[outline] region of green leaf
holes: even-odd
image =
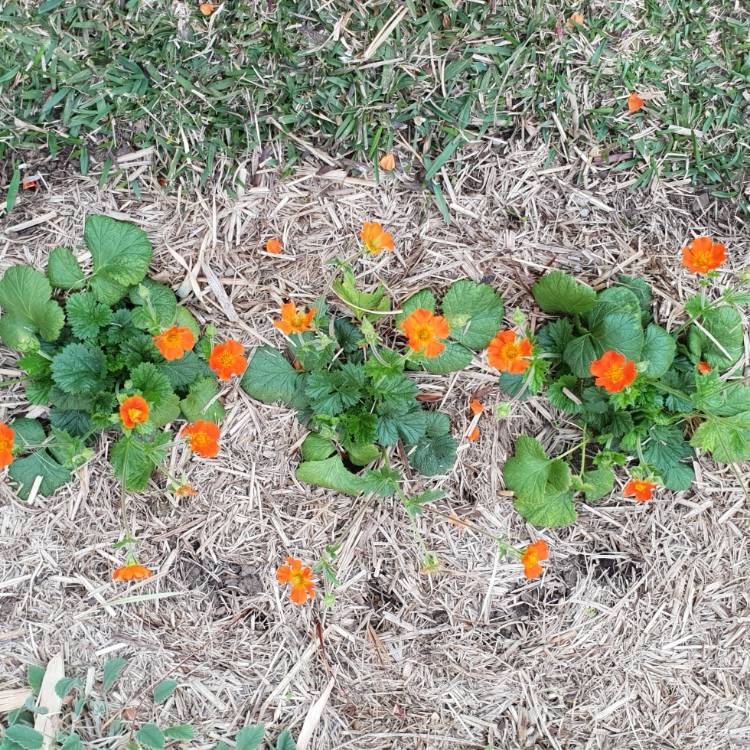
[[[452,341],[448,340],[444,342],[446,348],[436,357],[428,358],[423,355],[419,356],[413,356],[413,361],[419,363],[429,372],[436,374],[441,374],[460,371],[466,368],[471,362],[473,356],[471,351],[462,345]]]
[[[563,359],[577,378],[591,377],[590,365],[597,357],[597,349],[593,338],[590,333],[575,337],[571,340],[566,347],[563,355]]]
[[[506,485],[519,497],[532,501],[542,500],[546,492],[550,489],[557,491],[566,491],[570,485],[570,474],[567,464],[560,459],[548,459],[542,446],[536,439],[521,435],[516,442],[514,456],[506,461],[504,469],[504,477]]]
[[[247,368],[241,380],[241,386],[250,396],[268,404],[278,401],[291,403],[294,397],[297,386],[297,380],[300,375],[277,349],[267,346],[263,346],[256,350],[250,360]]]
[[[398,491],[398,483],[401,477],[399,472],[386,465],[377,469],[371,469],[365,472],[362,478],[364,492],[371,492],[383,498],[393,496]]]
[[[701,329],[695,324],[689,329],[688,341],[690,350],[697,359],[704,359],[713,367],[724,369],[728,368],[736,362],[742,355],[744,350],[743,327],[742,316],[738,310],[732,307],[725,306],[706,310],[702,316],[700,322]]]
[[[9,347],[23,352],[36,350],[40,347],[37,334],[47,341],[54,341],[59,336],[64,324],[64,313],[59,304],[50,298],[52,290],[46,277],[31,267],[23,264],[7,268],[0,282],[0,307],[4,311],[0,321],[0,337]]]
[[[6,195],[6,199],[5,204],[6,214],[10,214],[15,206],[21,182],[20,168],[15,165],[11,178]]]
[[[46,440],[46,435],[44,429],[39,421],[35,419],[21,418],[16,418],[10,423],[10,427],[15,431],[15,445],[22,450],[39,447]]]
[[[414,408],[418,387],[414,380],[398,373],[397,375],[387,375],[376,378],[374,383],[370,386],[370,390],[376,401],[376,410],[379,415],[388,416],[395,416],[404,414]]]
[[[666,330],[656,324],[649,324],[646,330],[641,359],[647,361],[648,365],[645,371],[646,375],[653,378],[658,378],[664,375],[671,367],[676,351],[676,342]]]
[[[108,326],[112,320],[112,312],[109,307],[97,301],[95,295],[89,292],[81,292],[70,296],[66,303],[67,320],[72,329],[75,336],[84,340],[92,340],[98,335],[100,330]]]
[[[426,424],[425,433],[417,444],[415,450],[410,453],[408,458],[410,466],[425,476],[432,476],[446,473],[453,467],[456,457],[456,443],[450,432],[450,422],[448,416],[441,412],[425,412]]]
[[[102,389],[107,373],[106,357],[100,348],[85,344],[73,343],[68,345],[52,359],[52,376],[55,383],[64,391],[71,394],[78,394],[88,392],[95,392]]]
[[[534,499],[528,496],[518,496],[513,503],[517,512],[533,525],[543,528],[552,528],[565,526],[574,522],[577,517],[573,502],[573,493],[569,491],[546,491],[541,498]]]
[[[155,705],[159,705],[165,702],[174,692],[178,685],[177,681],[173,679],[165,679],[156,685],[153,692],[153,701]]]
[[[173,291],[168,287],[145,278],[138,286],[131,290],[129,297],[131,301],[135,306],[131,313],[132,324],[137,327],[155,334],[171,327],[174,321],[177,310],[177,300]]]
[[[547,391],[547,396],[551,404],[562,411],[571,414],[577,414],[583,411],[583,405],[578,390],[579,380],[573,375],[563,375],[549,385]],[[575,396],[578,400],[573,400],[568,394]]]
[[[691,440],[691,445],[710,452],[715,460],[722,463],[735,463],[750,460],[750,410],[732,416],[724,417],[710,416],[696,430]]]
[[[346,469],[339,454],[324,460],[314,461],[305,461],[298,466],[295,477],[300,481],[334,490],[348,495],[357,496],[363,493],[363,484],[361,478]]]
[[[611,468],[600,468],[584,472],[583,477],[582,489],[587,502],[592,502],[601,498],[611,493],[614,485],[615,475]]]
[[[72,436],[79,437],[85,436],[90,429],[92,424],[90,415],[87,411],[79,410],[69,410],[54,408],[50,410],[49,416],[51,425],[58,429],[63,430]]]
[[[452,284],[442,303],[442,311],[450,326],[450,334],[451,338],[467,347],[476,351],[486,347],[501,327],[504,311],[503,303],[499,295],[487,284],[478,284],[466,278]]]
[[[140,393],[149,404],[153,406],[173,395],[172,387],[166,375],[162,373],[158,367],[152,363],[144,362],[137,366],[131,373],[130,379],[133,389]]]
[[[56,247],[51,251],[48,259],[47,272],[50,283],[53,287],[65,290],[79,288],[83,285],[84,279],[84,274],[77,260],[69,249],[62,247]]]
[[[264,739],[265,728],[263,724],[254,725],[243,727],[237,734],[235,738],[235,750],[256,750]]]
[[[184,415],[189,422],[194,422],[198,420],[205,420],[219,423],[225,417],[225,409],[218,399],[214,400],[218,393],[218,388],[214,380],[210,378],[205,378],[197,381],[190,386],[188,396],[180,401],[180,407]]]
[[[60,750],[82,750],[83,745],[80,737],[76,734],[69,734],[66,738],[60,747]]]
[[[369,293],[360,291],[356,288],[356,281],[352,270],[344,266],[342,276],[334,280],[332,284],[333,291],[352,312],[356,318],[368,317],[367,312],[384,312],[390,310],[391,306],[385,287],[378,285],[374,291]]]
[[[694,478],[694,473],[691,466],[682,463],[683,459],[693,458],[693,451],[684,439],[681,428],[675,425],[654,425],[650,429],[646,438],[642,443],[641,455],[644,461],[658,472],[665,487],[677,491],[688,490]]]
[[[189,385],[199,377],[207,377],[212,374],[206,363],[192,351],[188,351],[180,359],[162,362],[158,366],[159,371],[167,377],[167,379],[173,388],[181,388]]]
[[[59,429],[53,426],[52,429],[52,435],[53,439],[47,447],[57,461],[66,468],[71,470],[80,466],[90,459],[93,454],[92,450],[87,448],[83,440],[78,436],[73,436],[63,429]]]
[[[54,689],[57,696],[62,699],[63,698],[75,689],[79,689],[83,687],[81,681],[75,678],[62,678],[56,682]]]
[[[139,492],[146,488],[150,477],[156,465],[165,459],[166,453],[165,444],[169,442],[170,434],[161,432],[155,435],[153,441],[147,442],[132,434],[126,434],[111,447],[110,458],[116,475],[123,483],[124,490]]]
[[[164,750],[165,738],[159,727],[151,723],[149,723],[142,726],[135,734],[137,741],[151,750]]]
[[[596,293],[591,287],[578,281],[569,274],[559,271],[551,271],[539,279],[532,287],[532,293],[539,307],[546,312],[554,313],[559,312],[573,314],[581,314],[593,308],[596,303]]]
[[[560,318],[545,325],[539,330],[536,336],[537,343],[543,353],[555,355],[561,358],[567,346],[574,337],[573,331],[573,327],[569,319],[565,318]]]
[[[39,694],[44,676],[46,671],[45,667],[33,664],[27,664],[27,682],[34,696]]]
[[[192,725],[186,724],[182,724],[180,725],[174,725],[169,727],[164,730],[164,734],[165,738],[169,738],[177,740],[192,740],[194,737],[194,733]]]
[[[42,734],[31,727],[23,724],[13,724],[5,730],[5,738],[17,744],[26,750],[38,750],[42,745],[44,738]]]
[[[25,457],[15,459],[10,466],[8,472],[10,478],[19,484],[17,491],[18,496],[25,500],[29,497],[32,488],[37,478],[42,477],[38,492],[43,496],[48,496],[70,480],[71,476],[69,471],[63,467],[45,450],[38,450]]]
[[[103,677],[102,688],[105,693],[109,691],[115,684],[128,663],[127,659],[119,658],[113,658],[106,662],[103,669]]]
[[[395,325],[399,330],[404,319],[417,309],[426,309],[434,313],[436,306],[436,301],[432,292],[428,289],[423,289],[410,296],[401,306],[401,312],[396,315],[394,319]]]
[[[646,326],[652,317],[651,307],[652,303],[652,290],[650,285],[641,279],[632,277],[627,275],[620,275],[617,282],[633,292],[638,300],[641,312],[641,322],[643,326]]]
[[[440,499],[446,495],[445,491],[439,490],[426,490],[417,495],[402,498],[405,510],[413,517],[420,516],[423,512],[423,506],[436,500]]]
[[[378,417],[374,414],[358,411],[343,414],[339,425],[342,441],[346,443],[352,461],[357,465],[365,465],[374,459],[371,448],[366,445],[373,442],[376,438],[376,429]],[[365,452],[357,451],[359,458],[354,457],[351,450],[352,446],[360,446]],[[376,458],[379,454],[376,449]]]
[[[284,730],[277,739],[276,750],[296,750],[296,745],[289,731],[290,730]]]
[[[707,414],[723,417],[735,415],[750,410],[750,387],[737,383],[727,383],[711,373],[711,374],[697,378],[699,389],[693,397],[693,403],[698,410]],[[689,405],[686,410],[690,410]]]
[[[30,352],[21,357],[17,360],[17,364],[28,374],[34,378],[47,376],[51,370],[51,359],[37,351],[35,352]]]
[[[591,325],[595,320],[599,320],[611,313],[629,313],[640,325],[641,315],[641,309],[638,297],[629,289],[623,286],[614,286],[601,291],[598,295],[595,307],[584,315],[584,320]]]
[[[146,275],[152,254],[152,247],[145,232],[133,223],[117,220],[107,216],[90,214],[85,219],[84,238],[93,260],[93,275],[91,279],[91,288],[101,302],[112,304],[120,300],[125,294],[129,286],[140,283]]]
[[[327,459],[336,452],[335,444],[330,440],[314,432],[308,435],[303,442],[301,448],[303,459],[305,461],[318,461]]]

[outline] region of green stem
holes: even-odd
[[[0,387],[6,387],[20,383],[28,379],[29,375],[25,375],[18,378],[6,380],[4,381],[0,381]]]

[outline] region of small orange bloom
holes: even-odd
[[[312,578],[312,572],[310,568],[302,565],[300,560],[291,557],[287,557],[287,564],[280,566],[277,570],[277,580],[280,585],[289,584],[291,588],[290,593],[290,600],[296,604],[303,605],[309,599],[314,598],[314,582]]]
[[[467,438],[469,442],[475,442],[480,436],[480,430],[478,426],[475,426],[473,430],[468,434]]]
[[[22,189],[26,190],[35,189],[38,187],[38,181],[35,179],[24,179],[22,182]]]
[[[143,424],[148,420],[149,412],[149,406],[146,400],[141,396],[136,395],[126,398],[121,404],[119,410],[120,417],[125,428],[132,429],[138,424]]]
[[[600,386],[612,393],[621,391],[632,383],[635,379],[637,374],[635,362],[626,358],[623,354],[615,351],[607,351],[598,359],[592,362],[590,366],[590,372],[595,378],[595,385]]]
[[[199,5],[199,9],[202,15],[206,16],[210,16],[214,13],[216,9],[216,5],[212,3],[203,3]]]
[[[645,101],[639,94],[635,92],[631,92],[628,98],[627,102],[627,106],[630,113],[635,113],[639,111],[644,105]]]
[[[174,491],[175,497],[193,496],[197,496],[198,493],[193,486],[187,483],[184,483],[176,488]]]
[[[570,16],[566,25],[570,29],[577,27],[583,26],[585,22],[584,16],[581,13],[575,12]]]
[[[707,362],[701,359],[698,363],[697,368],[698,372],[703,375],[710,373],[712,369],[711,365]]]
[[[153,572],[148,568],[137,563],[129,563],[125,565],[117,568],[113,572],[113,579],[117,581],[129,581],[146,579],[152,576]]]
[[[482,403],[477,399],[472,399],[469,404],[471,412],[475,415],[478,415],[484,412],[484,407]]]
[[[524,574],[526,578],[533,579],[538,578],[543,572],[540,562],[548,560],[548,547],[545,541],[540,539],[528,546],[521,557],[521,562],[524,567]]]
[[[209,357],[208,363],[210,367],[221,381],[229,380],[233,375],[241,376],[247,367],[247,360],[244,356],[244,346],[235,340],[229,339],[227,342],[214,346]]]
[[[682,261],[684,266],[694,273],[705,274],[723,264],[726,260],[725,247],[722,243],[714,242],[710,237],[702,236],[694,239],[686,246],[682,248]]]
[[[187,328],[173,326],[173,327],[157,335],[153,336],[153,342],[164,358],[169,361],[181,359],[186,352],[192,350],[195,344],[195,339],[191,330]]]
[[[290,302],[281,305],[280,311],[281,319],[274,322],[274,326],[280,330],[286,335],[290,335],[293,333],[301,333],[312,330],[312,320],[316,312],[316,308],[312,308],[306,312],[298,310],[294,304]]]
[[[266,241],[266,252],[273,254],[280,254],[283,252],[283,248],[282,244],[278,238],[273,238]]]
[[[13,449],[15,433],[13,429],[4,423],[0,423],[0,469],[11,464],[13,460]]]
[[[422,351],[426,357],[431,358],[438,356],[445,348],[445,344],[440,340],[446,338],[450,332],[449,324],[443,316],[436,316],[428,309],[418,308],[401,322],[400,326],[408,339],[408,346],[415,351]]]
[[[196,421],[183,427],[180,434],[188,437],[190,446],[193,452],[208,458],[216,456],[219,451],[219,442],[220,430],[218,425],[214,422],[203,420]]]
[[[659,485],[644,480],[632,479],[626,483],[623,492],[624,496],[627,497],[634,496],[638,502],[644,502],[652,498],[653,490]]]
[[[395,168],[395,158],[393,153],[388,153],[383,155],[379,161],[379,165],[381,169],[387,172],[393,171]]]
[[[384,230],[380,224],[376,222],[364,222],[363,227],[360,233],[360,237],[368,252],[374,255],[378,255],[382,250],[393,251],[394,244],[392,235]]]
[[[488,347],[488,363],[503,372],[519,374],[525,371],[530,365],[529,357],[532,353],[532,344],[527,338],[516,340],[516,333],[510,329],[499,332],[490,343]]]

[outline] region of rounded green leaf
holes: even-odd
[[[424,356],[415,356],[412,361],[420,363],[428,372],[436,374],[441,374],[460,371],[466,368],[471,362],[473,355],[471,351],[464,346],[454,341],[447,340],[445,342],[445,349],[436,357],[429,358]]]
[[[106,279],[126,287],[140,282],[146,274],[152,253],[152,247],[145,232],[134,223],[115,219],[102,215],[89,214],[86,218],[84,232],[84,239],[92,255],[94,275],[97,279]]]
[[[84,274],[77,260],[69,249],[62,247],[57,247],[50,252],[47,269],[50,282],[55,288],[64,289],[70,289],[79,288],[83,285],[84,279]]]
[[[649,377],[658,378],[665,374],[671,367],[676,351],[676,343],[670,334],[663,328],[651,323],[646,330],[644,344],[640,358],[648,363],[645,373]]]
[[[487,346],[501,327],[504,311],[504,305],[499,295],[487,284],[478,284],[466,278],[454,283],[446,294],[442,304],[442,312],[449,324],[451,338],[471,349],[478,350]]]
[[[149,723],[144,725],[135,733],[135,737],[139,743],[152,750],[164,750],[165,738],[160,728],[154,724]]]
[[[402,321],[416,310],[421,308],[434,312],[436,307],[436,301],[433,293],[428,289],[423,289],[410,296],[401,306],[401,312],[396,315],[394,319],[396,327],[400,329]]]
[[[596,293],[591,287],[578,281],[569,274],[559,271],[551,271],[538,280],[532,287],[532,293],[537,303],[542,310],[552,313],[559,312],[573,314],[581,314],[593,308],[596,303]]]
[[[100,389],[107,374],[106,357],[100,348],[85,344],[71,343],[52,359],[52,376],[55,383],[64,391],[71,394],[79,394]]]
[[[13,724],[6,729],[4,735],[6,740],[13,742],[26,750],[38,750],[42,745],[44,738],[42,734],[31,727],[23,724]]]
[[[153,699],[155,706],[164,703],[174,692],[178,685],[177,681],[173,679],[167,679],[158,683],[155,687],[153,693]]]

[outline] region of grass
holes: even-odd
[[[81,171],[101,174],[101,182],[124,180],[115,160],[119,152],[153,146],[155,173],[170,184],[186,181],[200,189],[213,179],[232,187],[241,166],[255,154],[267,166],[276,152],[290,169],[304,148],[318,148],[336,162],[351,160],[377,165],[377,156],[394,148],[409,176],[441,195],[440,185],[452,177],[455,159],[517,139],[527,147],[547,143],[550,163],[587,161],[628,172],[637,187],[655,179],[686,180],[716,196],[743,199],[738,190],[749,168],[750,100],[744,95],[750,82],[750,13],[732,0],[651,0],[573,5],[526,0],[516,3],[459,0],[405,1],[402,13],[391,2],[310,1],[227,2],[212,17],[203,18],[194,2],[177,4],[178,14],[166,0],[112,2],[47,0],[7,2],[0,14],[0,157],[8,166],[33,161],[35,150],[78,160]],[[646,95],[646,108],[629,116],[624,100],[631,89]],[[584,12],[584,26],[570,28],[566,21],[573,10]],[[389,36],[377,36],[393,20]],[[281,151],[268,148],[277,141],[285,145]]]

